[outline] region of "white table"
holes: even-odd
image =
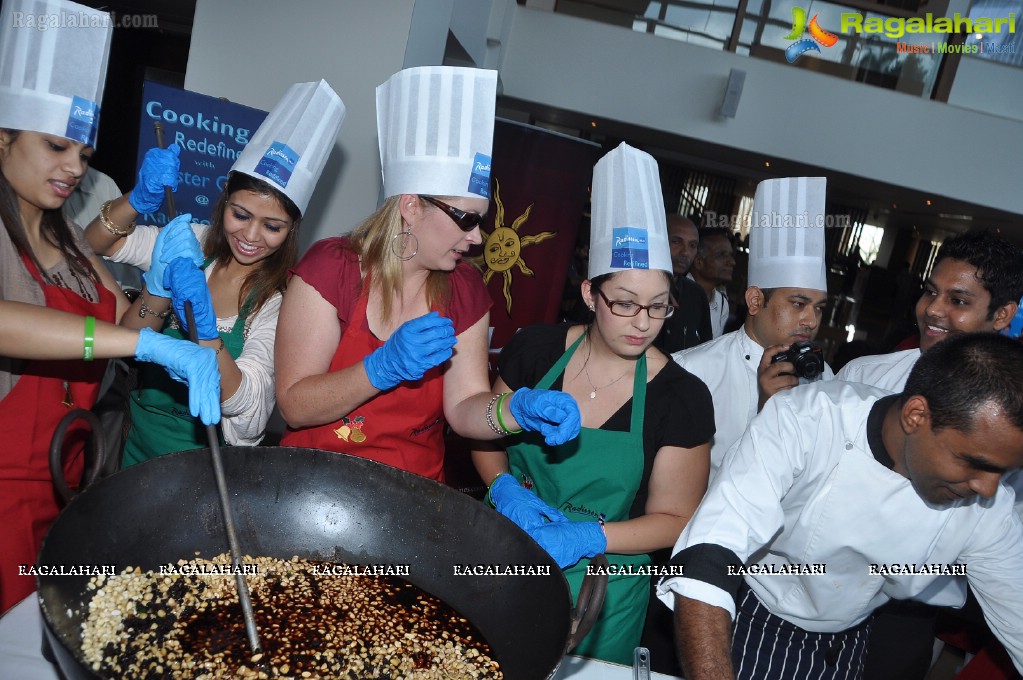
[[[37,597],[33,594],[18,604],[0,619],[0,678],[23,680],[60,680],[60,676],[53,665],[44,659],[41,653],[42,631],[43,624]],[[633,670],[629,667],[566,655],[553,680],[631,680]],[[650,678],[660,680],[672,680],[673,676],[652,673]]]

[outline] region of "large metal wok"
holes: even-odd
[[[583,637],[601,605],[604,584],[583,586],[596,593],[587,613],[583,595],[578,610],[588,620],[579,626],[566,581],[554,561],[512,522],[475,500],[436,482],[361,458],[316,450],[281,447],[224,447],[223,456],[242,551],[250,556],[298,557],[364,564],[408,564],[411,582],[446,601],[480,628],[509,679],[549,678],[567,650]],[[114,565],[118,572],[129,565],[149,569],[196,556],[211,557],[227,550],[223,521],[207,449],[168,455],[113,474],[74,498],[46,534],[38,560],[39,565]],[[88,598],[88,576],[38,576],[37,583],[48,638],[62,670],[70,678],[94,677],[82,659],[80,635]],[[549,568],[548,576],[455,576],[455,565],[543,565]]]

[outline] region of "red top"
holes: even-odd
[[[357,254],[350,249],[350,241],[345,237],[331,237],[317,242],[310,248],[291,272],[299,276],[336,309],[343,333],[349,322],[361,290],[361,276]],[[450,299],[447,305],[437,310],[453,320],[455,334],[458,335],[476,323],[492,306],[492,301],[479,273],[473,266],[463,260],[450,275]]]
[[[443,399],[443,365],[427,371],[422,379],[401,384],[380,394],[333,423],[296,430],[289,429],[281,441],[282,445],[315,448],[352,454],[374,460],[439,481],[443,481],[444,436]],[[370,332],[366,315],[367,297],[361,289],[358,262],[354,253],[346,248],[347,239],[331,237],[314,245],[293,272],[299,275],[336,308],[343,336],[328,369],[334,371],[356,364],[385,343]],[[489,309],[491,302],[479,274],[467,264],[461,263],[452,274],[451,299],[445,308],[436,310],[452,318],[457,335],[477,322]]]

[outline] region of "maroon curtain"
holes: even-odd
[[[599,145],[526,125],[499,120],[495,124],[492,172],[492,196],[481,254],[474,260],[479,264],[494,303],[490,319],[492,329],[491,346],[492,366],[500,350],[518,329],[534,324],[558,322],[564,286],[575,248],[580,223],[587,203],[592,171],[601,151]]]
[[[580,224],[588,201],[592,169],[602,151],[598,145],[526,125],[498,120],[495,126],[492,160],[492,194],[487,223],[483,230],[483,246],[472,251],[475,261],[483,273],[494,304],[491,310],[491,369],[495,368],[499,351],[518,329],[535,324],[557,322],[569,267],[572,262]],[[479,497],[484,490],[468,456],[469,443],[457,436],[448,436],[445,466],[447,483]]]

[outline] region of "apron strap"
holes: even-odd
[[[638,358],[634,378],[630,432],[642,434],[643,430],[645,411],[647,375],[647,362],[645,353]],[[535,389],[549,389],[554,382],[565,370],[569,361],[581,343],[586,334],[585,330],[569,347],[558,360],[536,385]]]
[[[534,389],[549,389],[559,375],[563,373],[569,361],[585,336],[585,330],[579,337],[563,354],[559,359],[536,385]]]
[[[632,407],[630,431],[642,435],[644,424],[647,377],[647,364],[645,352],[639,357],[634,377]]]

